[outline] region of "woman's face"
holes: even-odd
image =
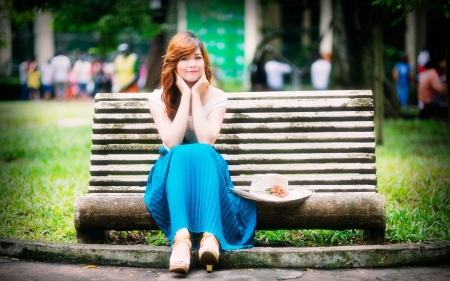
[[[205,70],[205,65],[203,57],[200,48],[196,48],[198,49],[192,54],[181,57],[176,66],[176,71],[185,82],[191,87],[201,76]]]

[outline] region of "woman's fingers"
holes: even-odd
[[[190,91],[190,89],[188,85],[186,83],[177,72],[175,72],[176,78],[176,84],[182,95]]]
[[[192,88],[193,91],[199,94],[202,94],[204,91],[209,85],[209,83],[207,79],[206,78],[205,72],[204,71],[199,79]]]

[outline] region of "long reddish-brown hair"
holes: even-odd
[[[164,60],[161,75],[161,86],[163,90],[162,99],[166,107],[166,114],[173,120],[178,109],[181,97],[181,94],[176,85],[176,76],[175,72],[177,64],[182,57],[192,54],[199,48],[200,48],[204,61],[205,67],[205,75],[208,82],[211,82],[211,74],[210,59],[205,47],[200,39],[190,31],[186,31],[177,34],[170,40]]]

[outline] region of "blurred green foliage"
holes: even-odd
[[[391,12],[395,13],[400,11],[402,13],[401,16],[395,19],[392,24],[395,24],[399,22],[404,18],[406,14],[418,8],[424,9],[425,11],[436,10],[443,11],[447,19],[450,17],[450,2],[447,0],[373,0],[371,5],[375,6],[377,5],[389,9]]]
[[[154,20],[154,16],[159,16],[160,9],[152,9],[147,1],[137,0],[117,0],[113,1],[95,0],[39,0],[33,1],[19,0],[8,1],[11,14],[12,22],[16,27],[20,27],[33,20],[35,9],[40,9],[52,13],[54,20],[54,28],[56,32],[71,33],[98,33],[100,40],[99,49],[95,51],[104,56],[116,48],[119,42],[119,36],[122,34],[136,34],[142,38],[152,38],[162,30],[162,26],[159,22]]]

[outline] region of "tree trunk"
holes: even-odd
[[[161,66],[163,62],[162,57],[164,55],[165,39],[165,33],[161,33],[154,37],[149,51],[147,67],[148,67],[148,73],[146,82],[145,89],[151,91],[158,87],[160,83]]]
[[[450,30],[450,18],[447,18],[446,23],[447,28],[446,28],[445,32],[446,36],[446,55],[445,53],[446,61],[446,79],[447,99],[447,107],[448,123],[450,127],[450,111],[448,108],[450,104],[450,73],[449,69],[450,63],[450,38],[449,34]]]
[[[331,79],[336,88],[343,89],[373,89],[374,73],[373,26],[372,14],[374,9],[364,1],[352,0],[333,0],[333,43],[332,70]]]
[[[11,22],[11,18],[10,14],[9,9],[5,0],[0,0],[0,76],[10,76],[12,73],[12,41]]]
[[[344,0],[334,0],[332,4],[333,4],[333,20],[333,34],[332,57],[332,62],[331,83],[333,87],[338,89],[350,87],[351,81],[350,76],[351,58],[349,57],[348,44],[346,25],[344,21],[345,16],[344,11]]]
[[[147,61],[148,72],[146,81],[144,89],[152,91],[160,85],[160,79],[161,69],[163,61],[162,57],[165,53],[165,48],[166,36],[167,32],[162,31],[153,38],[151,45],[149,49],[148,62]],[[169,15],[169,6],[177,3],[177,1],[165,0],[161,0],[161,7],[153,11],[152,17],[154,22],[158,23],[161,25],[168,22]]]
[[[339,89],[370,89],[374,91],[375,105],[375,112],[376,134],[377,143],[381,144],[383,140],[383,135],[382,130],[383,126],[384,114],[383,103],[384,99],[383,92],[383,70],[381,23],[377,20],[382,18],[380,10],[370,5],[369,1],[351,0],[333,0],[333,48],[331,82],[332,87]]]
[[[379,145],[383,144],[384,137],[383,134],[384,112],[384,104],[383,81],[383,61],[382,38],[382,25],[379,21],[374,28],[374,50],[375,64],[374,87],[375,111],[375,136],[376,144]]]

